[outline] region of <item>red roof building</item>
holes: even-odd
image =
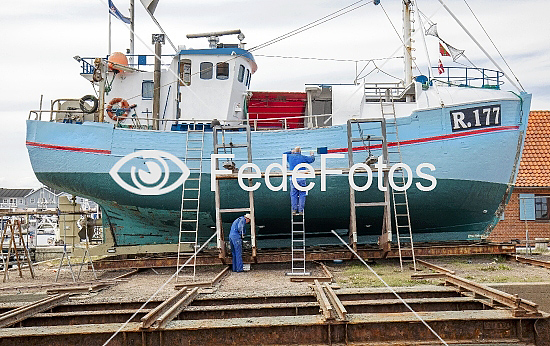
[[[488,240],[498,242],[508,242],[518,240],[525,244],[527,237],[532,244],[536,238],[550,238],[550,111],[531,111],[520,166],[513,193],[501,219],[489,235]]]

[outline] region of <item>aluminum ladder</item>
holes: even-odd
[[[385,162],[387,157],[386,123],[384,118],[372,118],[370,119],[350,119],[347,123],[348,151],[348,161],[349,169],[357,163],[355,158],[354,151],[369,151],[371,141],[382,147],[382,156]],[[379,238],[379,243],[381,247],[386,253],[390,251],[391,233],[391,215],[390,196],[388,180],[388,168],[383,171],[383,184],[386,188],[383,201],[365,202],[357,202],[356,196],[359,191],[355,191],[350,184],[350,213],[349,242],[350,246],[356,251],[358,238],[357,233],[357,208],[362,207],[383,207],[383,220],[381,234]],[[378,123],[378,125],[370,126],[368,130],[371,134],[365,134],[365,124],[374,124]]]
[[[191,123],[188,128],[186,138],[186,146],[185,163],[191,173],[183,185],[182,190],[178,243],[177,271],[183,266],[188,266],[193,268],[193,280],[196,276],[196,256],[190,262],[185,265],[186,258],[192,255],[198,249],[198,238],[202,173],[205,132],[205,124]],[[191,254],[189,254],[189,247],[191,247]],[[178,274],[176,279],[181,276]]]
[[[412,261],[415,272],[416,270],[416,264],[412,231],[407,191],[397,191],[392,188],[391,192],[396,233],[401,271],[403,271],[403,257],[412,257]],[[389,143],[388,147],[388,161],[389,167],[403,162],[399,138],[398,128],[395,110],[395,104],[391,92],[386,94],[386,98],[380,98],[381,112],[386,121],[386,135]],[[405,170],[399,168],[394,171],[394,184],[399,187],[405,186],[406,182]]]
[[[255,258],[257,254],[254,202],[254,191],[248,191],[249,203],[248,207],[230,208],[221,208],[220,179],[228,179],[235,180],[239,177],[234,171],[238,168],[234,164],[234,160],[232,159],[226,162],[233,164],[233,174],[216,176],[215,189],[216,231],[217,235],[217,247],[219,251],[219,257],[224,260],[226,256],[225,241],[225,237],[223,229],[222,214],[228,213],[250,213],[251,217],[250,225],[251,233],[251,237],[252,257]],[[218,125],[213,127],[213,144],[214,154],[221,154],[220,150],[226,154],[228,150],[232,153],[240,148],[246,149],[247,155],[247,162],[252,164],[251,129],[249,125]],[[246,132],[246,143],[233,143],[231,139],[227,144],[225,140],[226,133],[233,133],[237,134],[242,131]],[[219,163],[217,158],[213,165],[217,171],[219,168]],[[254,186],[253,179],[248,179],[248,186]],[[218,138],[221,133],[221,140]]]
[[[310,275],[311,273],[306,271],[306,257],[305,234],[305,211],[299,214],[295,213],[291,213],[291,253],[292,259],[291,268],[291,272],[288,272],[287,275]]]

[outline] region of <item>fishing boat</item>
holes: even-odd
[[[308,192],[305,214],[307,242],[312,245],[339,243],[329,231],[355,232],[354,243],[377,243],[384,226],[384,209],[373,205],[383,200],[390,207],[383,188],[390,188],[392,194],[400,189],[377,184],[392,166],[390,158],[393,147],[398,162],[412,168],[405,176],[408,223],[416,241],[447,241],[479,239],[497,222],[506,203],[518,169],[529,112],[531,95],[521,90],[508,91],[514,82],[505,83],[507,75],[503,72],[476,67],[434,66],[436,72],[414,76],[412,67],[410,18],[413,1],[404,1],[405,79],[396,83],[373,83],[357,79],[347,84],[310,84],[301,92],[255,92],[250,89],[253,75],[258,68],[253,53],[245,48],[240,30],[188,35],[209,42],[209,48],[197,49],[178,48],[177,53],[167,56],[160,53],[166,36],[154,34],[155,55],[111,54],[107,59],[74,57],[81,65],[81,75],[100,90],[97,94],[80,98],[54,100],[50,110],[31,111],[27,125],[26,144],[34,172],[41,182],[51,187],[93,200],[101,207],[104,226],[117,247],[178,243],[186,230],[200,241],[208,238],[218,226],[228,230],[231,222],[245,210],[253,210],[255,248],[290,247],[291,214],[284,153],[299,145],[307,156],[311,150],[317,159],[311,164],[316,175],[306,180],[315,185]],[[373,168],[372,185],[364,191],[352,191],[357,205],[350,198],[350,183],[363,187],[369,179],[366,167],[374,167],[372,158],[380,159],[388,167],[378,172]],[[258,170],[248,169],[255,179],[237,179],[235,171],[251,162]],[[348,177],[354,163],[363,163],[354,180]],[[265,181],[266,169],[275,163],[270,179]],[[322,175],[322,168],[341,172]],[[181,226],[189,218],[196,220],[191,226]],[[240,42],[220,43],[235,36]],[[257,187],[252,193],[242,188],[250,185]],[[395,232],[399,222],[394,222],[389,232]],[[362,203],[373,208],[354,208]]]

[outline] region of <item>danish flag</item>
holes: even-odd
[[[441,59],[439,59],[438,64],[438,72],[439,74],[443,74],[445,71],[444,67],[442,63]]]

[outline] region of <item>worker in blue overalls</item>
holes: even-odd
[[[293,215],[299,214],[303,214],[305,206],[307,191],[301,191],[295,188],[294,184],[292,183],[292,179],[290,179],[290,192],[291,206]],[[289,170],[293,170],[298,164],[303,163],[311,163],[315,161],[314,153],[312,150],[309,157],[301,154],[301,149],[298,145],[293,150],[283,153],[287,155],[287,159],[289,166]],[[306,178],[297,178],[296,181],[300,186],[305,187],[306,185]],[[300,170],[306,170],[303,166]]]
[[[245,233],[245,225],[250,222],[251,214],[246,214],[238,218],[233,222],[229,235],[230,245],[231,243],[232,259],[232,272],[243,272],[242,251],[242,244]]]

